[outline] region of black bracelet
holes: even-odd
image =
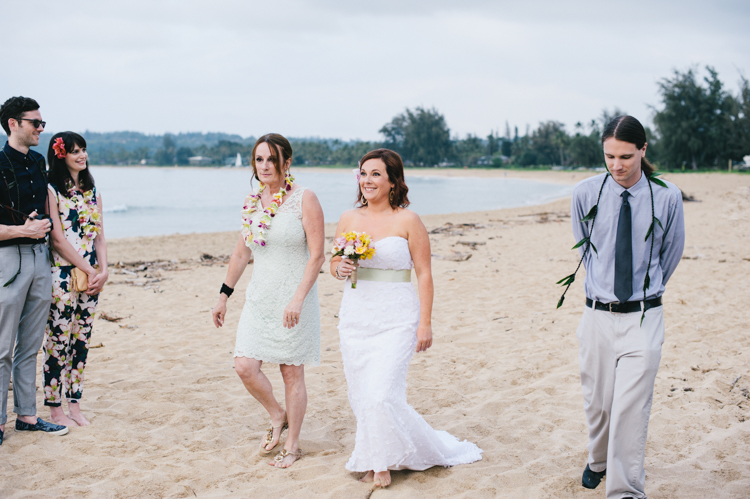
[[[232,294],[234,290],[234,288],[230,288],[230,287],[223,283],[220,290],[220,294],[223,293],[229,298]]]

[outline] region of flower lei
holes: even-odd
[[[62,137],[58,137],[53,144],[53,149],[57,158],[61,159],[65,158],[67,154],[65,149],[65,145]]]
[[[80,193],[71,187],[68,192],[68,197],[77,213],[78,217],[78,221],[84,236],[91,239],[95,238],[101,231],[101,215],[98,209],[94,189]]]
[[[242,227],[241,232],[247,246],[250,247],[251,242],[260,246],[266,246],[266,241],[264,235],[266,231],[270,228],[271,220],[275,215],[281,203],[283,196],[287,194],[292,188],[294,177],[290,175],[286,175],[285,180],[285,185],[280,189],[278,193],[274,194],[272,203],[267,207],[263,209],[260,201],[262,192],[265,190],[266,186],[262,181],[257,192],[249,194],[245,200],[242,212]],[[254,232],[251,228],[253,225],[252,214],[262,209],[264,213],[256,223],[257,228]]]
[[[585,217],[580,220],[581,223],[591,222],[589,236],[579,240],[572,249],[576,249],[585,245],[583,254],[574,272],[571,274],[561,279],[555,283],[566,287],[559,301],[556,308],[560,308],[564,301],[565,295],[575,279],[577,272],[580,268],[589,249],[592,249],[598,256],[598,252],[591,240],[598,211],[598,206],[603,190],[605,184],[611,173],[607,171],[599,190],[596,204],[590,210]],[[649,175],[645,174],[650,193],[652,221],[646,234],[644,241],[647,241],[651,235],[651,242],[649,256],[643,288],[644,300],[646,296],[646,292],[650,285],[650,279],[649,272],[653,254],[655,235],[655,227],[657,223],[664,230],[662,223],[655,215],[653,189],[650,183],[654,183],[667,189],[667,185],[662,180],[657,178],[661,173],[655,172]],[[645,307],[640,318],[641,326],[645,316]]]

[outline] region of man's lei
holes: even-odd
[[[589,232],[589,236],[582,239],[575,244],[572,249],[576,249],[584,245],[584,250],[577,267],[573,273],[561,279],[555,283],[566,287],[559,301],[556,308],[560,308],[564,301],[565,295],[572,284],[575,280],[576,274],[580,268],[589,250],[592,249],[598,256],[598,252],[591,239],[598,210],[598,206],[603,190],[605,184],[611,173],[607,170],[598,193],[597,201],[585,217],[580,220],[581,223],[591,222]],[[658,172],[654,172],[649,175],[644,172],[650,192],[651,208],[651,214],[652,220],[644,240],[647,241],[651,235],[651,242],[649,256],[643,288],[644,301],[646,297],[646,292],[650,285],[650,278],[649,273],[653,255],[654,243],[656,235],[655,233],[656,223],[664,230],[662,223],[655,215],[654,198],[651,182],[665,188],[669,188],[662,180],[657,178],[661,174]],[[642,313],[640,322],[641,326],[645,316],[645,306]]]
[[[271,221],[281,204],[282,199],[284,195],[291,191],[294,180],[294,176],[288,175],[285,178],[285,184],[277,193],[273,195],[273,200],[268,207],[263,209],[260,201],[262,192],[265,190],[266,186],[262,181],[257,192],[249,194],[245,200],[242,212],[242,225],[241,232],[247,246],[250,247],[251,243],[261,246],[266,246],[266,241],[264,235],[270,227]],[[254,231],[250,228],[253,227],[252,214],[262,209],[263,215],[255,223],[257,227]]]

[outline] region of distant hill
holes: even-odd
[[[152,135],[130,131],[108,132],[103,133],[86,131],[81,134],[86,140],[92,162],[101,163],[95,159],[98,153],[109,151],[114,152],[120,149],[129,152],[133,152],[139,149],[145,148],[153,155],[159,148],[163,147],[164,135]],[[253,144],[257,140],[253,137],[244,138],[239,135],[213,132],[206,133],[191,132],[187,133],[170,134],[178,147],[196,148],[200,146],[213,146],[222,140],[239,143],[244,145]],[[41,133],[40,142],[34,149],[41,153],[46,155],[47,150],[52,133]]]
[[[148,164],[165,163],[159,160],[159,152],[165,150],[165,137],[170,137],[174,142],[174,150],[190,150],[190,154],[210,154],[218,156],[214,150],[221,144],[235,144],[240,146],[230,152],[232,159],[238,151],[246,155],[255,143],[256,137],[243,137],[239,135],[216,132],[203,133],[195,132],[156,135],[130,131],[106,132],[96,132],[86,131],[81,134],[86,139],[91,164],[137,164],[145,159]],[[324,145],[332,149],[336,149],[344,145],[356,143],[358,141],[345,141],[316,137],[305,137],[303,138],[289,138],[290,142],[297,144],[303,143]],[[46,156],[47,151],[52,133],[41,133],[39,146],[32,148]],[[217,158],[217,165],[225,158]]]

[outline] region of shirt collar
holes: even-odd
[[[613,181],[610,186],[617,195],[617,196],[621,196],[624,191],[627,190],[631,197],[635,197],[645,188],[647,188],[647,184],[648,180],[645,173],[641,171],[641,176],[638,182],[634,185],[627,189],[622,186],[613,179]]]
[[[20,162],[27,162],[29,159],[29,155],[28,153],[25,155],[19,151],[18,151],[11,147],[7,141],[3,149],[5,153],[13,160]]]

